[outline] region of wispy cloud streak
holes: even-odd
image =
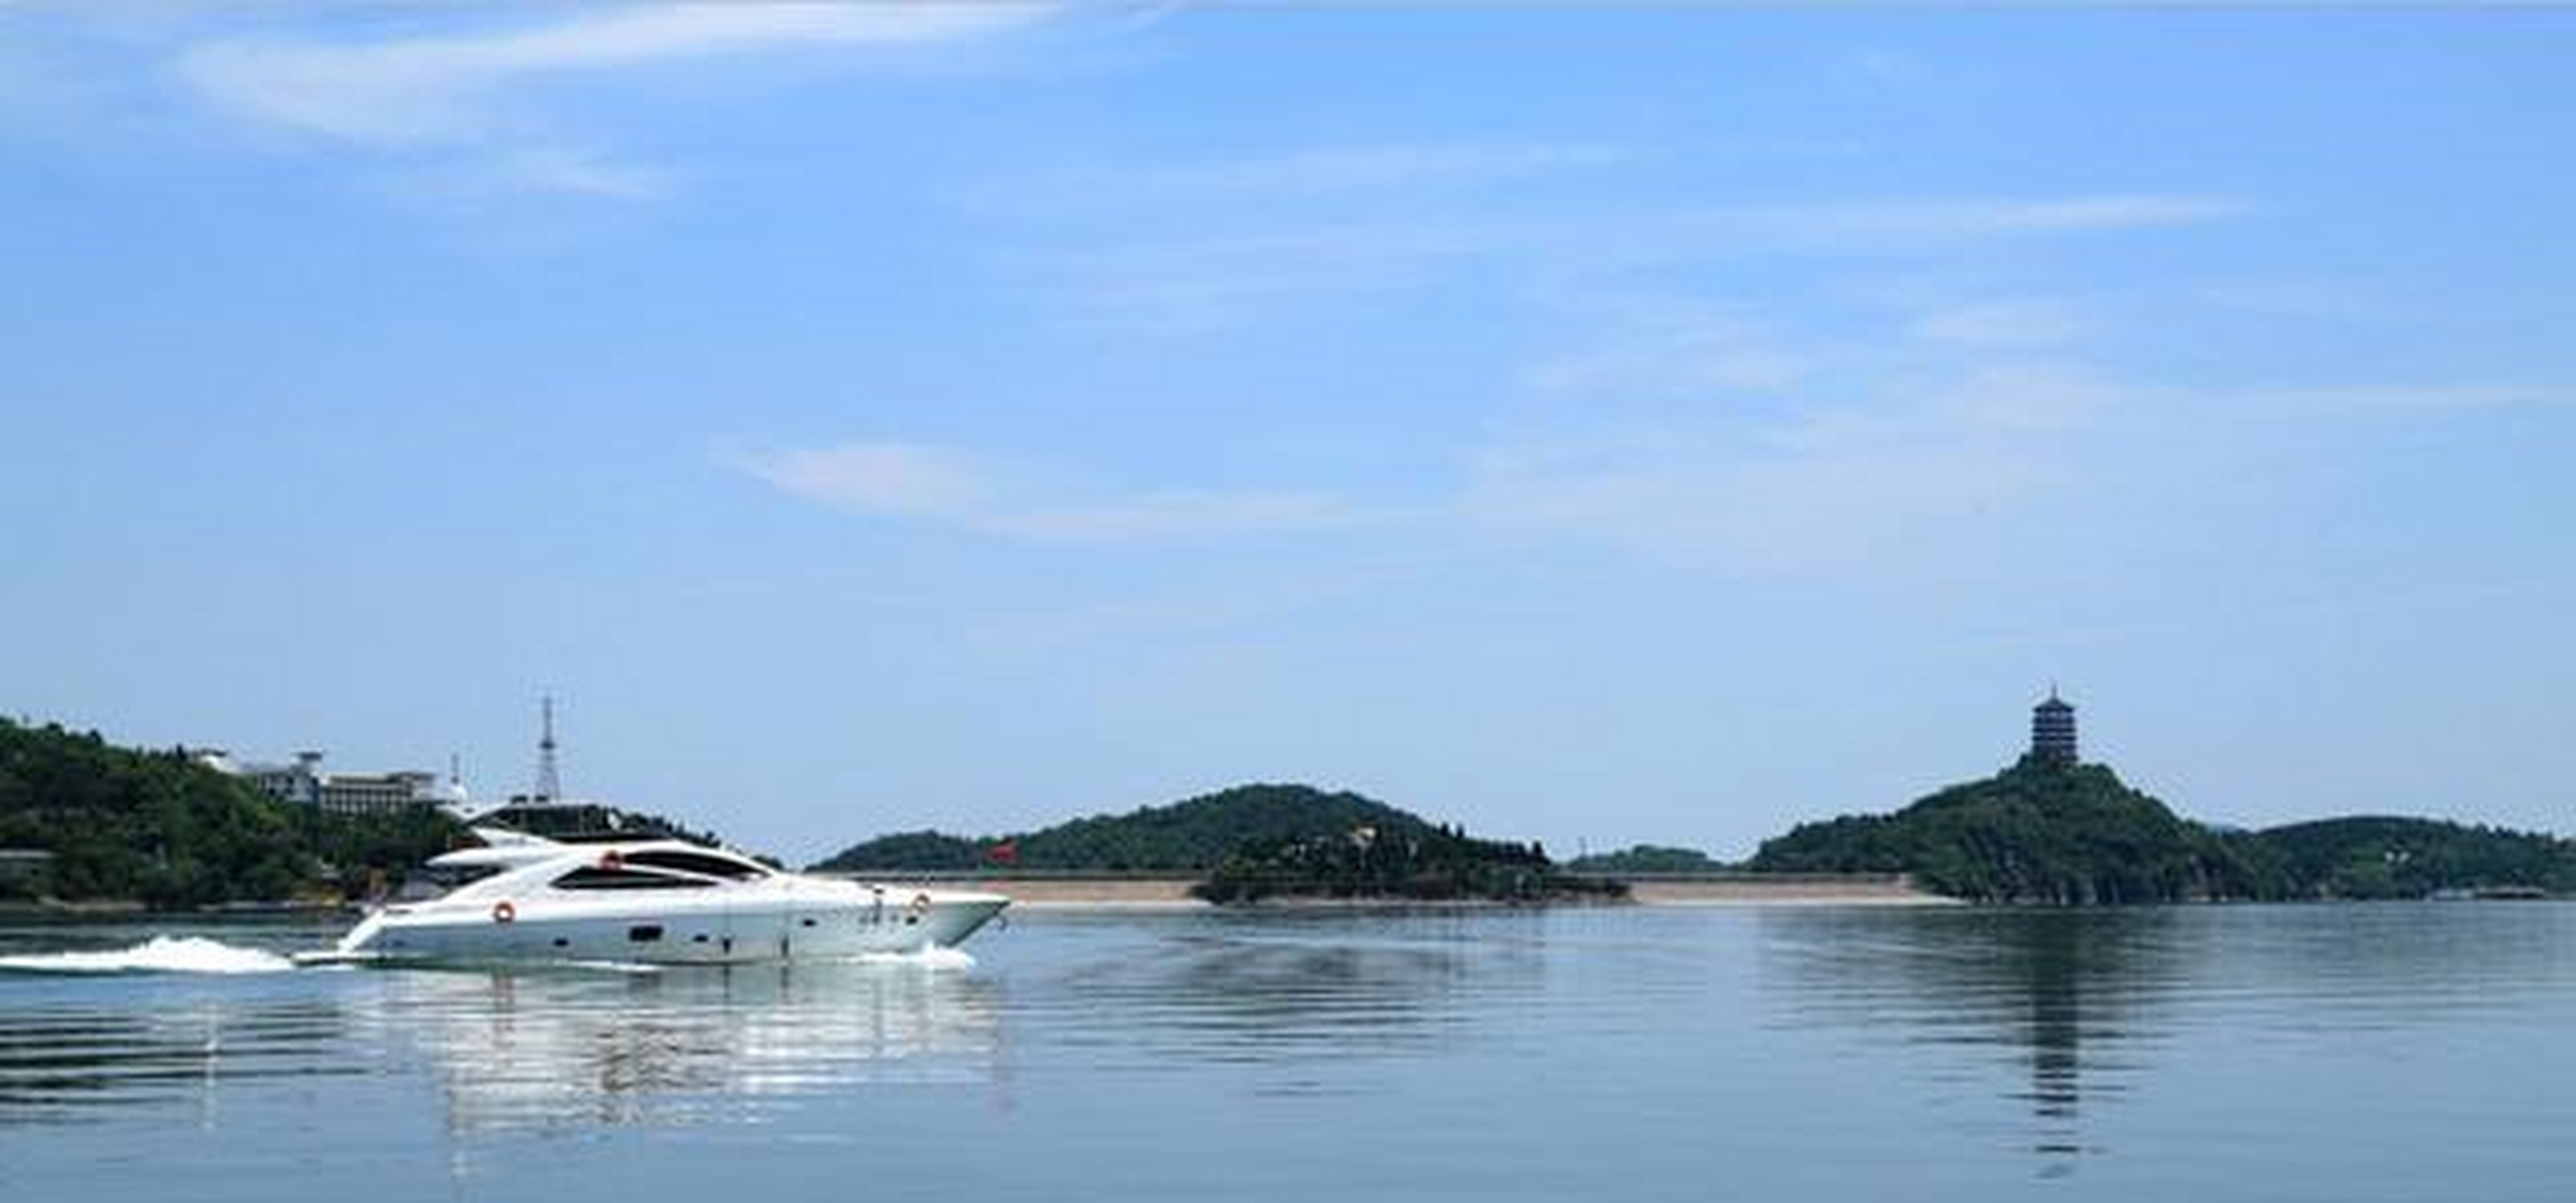
[[[223,111],[254,123],[339,144],[381,151],[516,147],[501,157],[528,165],[522,179],[532,187],[622,193],[636,191],[637,172],[582,161],[560,144],[545,141],[512,112],[511,93],[543,80],[690,61],[817,48],[908,47],[975,39],[1024,25],[1046,12],[1041,6],[998,4],[720,4],[608,10],[466,34],[398,36],[369,40],[316,40],[276,36],[234,37],[197,46],[181,54],[178,73],[198,94]]]
[[[1283,219],[1260,215],[1212,230],[1180,219],[1158,226],[1125,222],[1096,241],[1054,232],[1048,242],[1081,246],[1074,252],[1029,257],[1047,291],[1090,320],[1107,317],[1150,332],[1198,332],[1242,316],[1259,304],[1312,294],[1401,287],[1472,266],[1503,263],[1534,277],[1563,278],[1765,257],[1870,258],[1931,256],[1999,240],[2068,237],[2189,226],[2240,219],[2259,211],[2246,201],[2187,194],[2080,194],[2050,197],[1836,201],[1796,205],[1641,206],[1603,201],[1548,215],[1504,211],[1310,212]],[[2039,314],[2026,313],[2019,332],[2006,332],[1999,321],[1954,333],[2033,339]],[[1247,173],[1269,175],[1279,160],[1260,160]],[[1154,192],[1135,194],[1150,213]]]
[[[1125,543],[1273,534],[1353,526],[1373,518],[1329,491],[1162,489],[1100,496],[1044,481],[1040,473],[1005,465],[950,448],[902,442],[859,442],[728,458],[732,466],[789,493],[853,513],[882,518],[929,521],[986,534],[1048,542]]]

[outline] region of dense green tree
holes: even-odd
[[[1227,855],[1194,891],[1200,898],[1219,903],[1252,902],[1278,897],[1428,901],[1483,900],[1534,902],[1580,897],[1614,898],[1625,896],[1625,887],[1613,882],[1568,877],[1549,862],[1540,846],[1477,839],[1419,822],[1402,826],[1369,826],[1334,834],[1250,841]]]
[[[1361,827],[1428,828],[1424,820],[1396,808],[1349,792],[1328,792],[1301,785],[1256,784],[1237,787],[1159,807],[1142,807],[1124,814],[1089,816],[1032,832],[972,838],[926,830],[883,836],[852,846],[819,863],[816,868],[837,871],[892,870],[958,870],[990,866],[1005,858],[1019,868],[1047,870],[1148,871],[1206,871],[1244,843],[1342,835]]]
[[[73,733],[56,726],[26,727],[0,719],[0,846],[53,852],[46,889],[58,898],[134,900],[161,908],[361,892],[377,884],[398,885],[405,871],[461,838],[461,829],[442,815],[426,811],[383,817],[343,816],[279,802],[192,759],[184,749],[142,751],[112,746],[94,732]]]
[[[1599,874],[1676,874],[1720,871],[1729,867],[1702,851],[1689,848],[1640,844],[1626,849],[1577,857],[1564,865],[1568,872]]]

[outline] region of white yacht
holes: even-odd
[[[960,943],[1005,908],[1011,900],[998,894],[852,883],[785,872],[730,851],[667,838],[548,839],[499,828],[476,828],[485,845],[433,857],[429,867],[447,875],[478,875],[438,898],[377,908],[341,939],[336,949],[307,960],[361,962],[551,960],[715,964],[836,958],[915,951]]]

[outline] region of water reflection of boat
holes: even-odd
[[[859,1083],[973,1082],[988,1079],[1001,1046],[1000,1010],[993,983],[974,975],[904,964],[803,965],[719,974],[419,973],[388,976],[383,1012],[388,1032],[420,1043],[443,1084],[452,1129],[463,1132],[758,1118],[762,1107]]]
[[[437,899],[380,907],[346,935],[332,952],[307,956],[308,961],[471,961],[537,959],[723,964],[907,953],[959,944],[1008,905],[1007,897],[985,893],[872,886],[793,874],[728,851],[668,838],[566,842],[495,828],[477,828],[486,845],[445,854],[429,862],[433,871],[476,876]]]

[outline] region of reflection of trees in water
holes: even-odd
[[[995,986],[980,977],[903,965],[801,965],[634,974],[551,971],[520,973],[409,973],[396,976],[375,1019],[392,1035],[418,1042],[446,1086],[451,1126],[457,1131],[721,1120],[732,1115],[756,1116],[762,1102],[860,1082],[982,1080],[992,1074],[1001,1043]]]
[[[2005,1050],[2019,1066],[2026,1083],[2006,1093],[2031,1110],[2033,1151],[2048,1159],[2043,1174],[2071,1173],[2075,1157],[2099,1150],[2084,1139],[2085,1106],[2118,1096],[2141,1066],[2137,1057],[2162,1034],[2157,1012],[2182,985],[2184,942],[2174,939],[2179,912],[2159,908],[2131,910],[1815,911],[1773,913],[1765,923],[1767,976],[1793,1023],[1850,1028],[1905,1044]]]

